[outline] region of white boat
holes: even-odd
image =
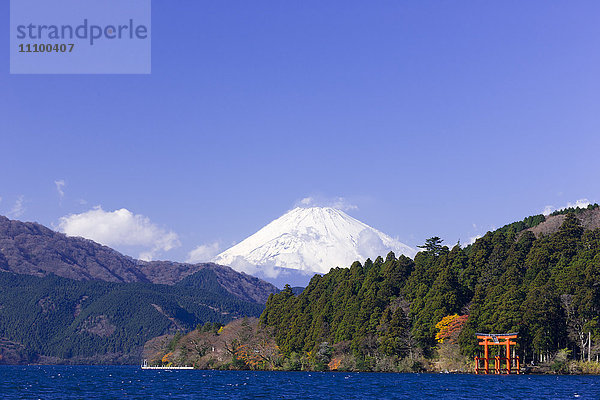
[[[162,366],[150,366],[147,364],[147,360],[144,359],[142,365],[141,364],[141,369],[157,370],[190,370],[195,368],[192,366]]]

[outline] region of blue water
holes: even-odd
[[[529,399],[534,398],[557,399],[600,399],[600,376],[485,376],[442,374],[335,373],[271,372],[211,371],[187,370],[172,371],[156,370],[142,370],[138,367],[72,366],[0,366],[0,398],[5,399],[216,399],[420,399],[428,398],[445,399]]]

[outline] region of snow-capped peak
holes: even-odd
[[[369,257],[385,256],[389,251],[393,251],[398,255],[414,256],[415,250],[383,233],[353,218],[341,210],[329,207],[297,207],[267,225],[254,234],[215,257],[214,262],[231,266],[235,269],[251,272],[256,268],[261,269],[276,267],[323,273],[334,267],[348,267],[356,260],[363,261]]]

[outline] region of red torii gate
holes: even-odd
[[[482,373],[485,374],[490,374],[489,359],[490,361],[488,346],[506,346],[506,357],[494,356],[494,364],[493,373],[498,374],[504,373],[507,374],[511,374],[513,364],[515,364],[515,368],[514,373],[519,374],[520,372],[520,361],[518,356],[514,357],[511,357],[511,344],[513,347],[517,343],[510,339],[517,339],[519,333],[493,334],[476,333],[477,339],[480,339],[479,345],[484,346],[484,356],[483,358],[476,356],[475,359],[475,373],[478,374]],[[484,360],[484,367],[480,368],[480,360]],[[501,368],[501,365],[504,360],[505,368]]]

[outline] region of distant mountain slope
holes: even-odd
[[[218,255],[214,261],[220,264],[230,265],[236,269],[247,270],[249,266],[257,266],[261,269],[282,268],[324,273],[335,267],[348,266],[354,261],[385,254],[391,251],[413,257],[416,251],[408,246],[359,221],[340,210],[329,207],[316,207],[302,208],[298,207],[278,218],[238,244]]]
[[[189,264],[164,261],[144,262],[124,255],[110,248],[87,239],[66,236],[37,223],[16,221],[0,216],[0,271],[39,276],[53,274],[63,277],[78,280],[101,280],[109,282],[139,282],[173,284],[188,276],[204,269],[209,269],[215,273],[220,284],[231,293],[242,299],[264,303],[270,294],[278,291],[276,287],[257,278],[235,271],[230,268],[210,263],[204,264]]]
[[[566,219],[566,214],[562,213],[554,213],[545,218],[545,221],[527,230],[533,232],[538,237],[541,235],[547,235],[552,234],[558,231],[560,227]],[[600,228],[600,207],[597,205],[593,205],[585,209],[578,209],[575,211],[575,215],[580,222],[583,228],[589,230]]]
[[[153,337],[177,331],[187,331],[206,322],[225,323],[242,316],[258,316],[265,307],[261,304],[242,300],[230,293],[221,286],[215,271],[205,268],[173,285],[160,285],[148,283],[117,283],[98,281],[78,281],[55,276],[37,277],[0,271],[0,354],[6,363],[40,362],[45,363],[137,363],[144,343]]]
[[[43,276],[51,273],[68,278],[82,280],[97,279],[112,282],[147,282],[150,280],[138,270],[134,259],[122,255],[114,250],[83,238],[72,238],[60,233],[55,232],[40,224],[13,220],[0,216],[0,269],[16,273]]]
[[[258,302],[264,304],[270,294],[278,292],[278,289],[273,285],[258,278],[242,272],[238,272],[229,267],[212,263],[190,264],[165,261],[154,261],[150,262],[138,261],[138,269],[154,283],[174,284],[199,271],[208,270],[214,272],[218,282],[222,286],[231,293],[244,300]]]
[[[600,206],[597,204],[591,204],[584,208],[577,207],[560,209],[548,215],[544,215],[540,214],[527,217],[521,221],[517,221],[503,226],[492,232],[499,232],[511,235],[515,235],[516,239],[527,231],[532,232],[538,238],[543,235],[549,235],[557,232],[562,224],[565,220],[567,214],[573,214],[579,221],[583,229],[590,230],[600,228]]]

